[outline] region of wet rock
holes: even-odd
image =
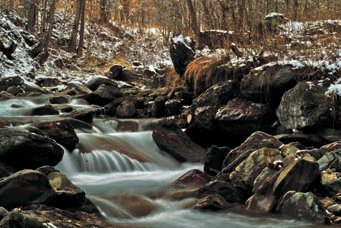
[[[117,98],[122,97],[122,92],[116,87],[118,86],[114,86],[102,84],[92,93],[86,96],[85,99],[86,100],[91,104],[99,105],[100,106],[104,106],[110,102]]]
[[[120,132],[134,132],[138,131],[139,127],[139,126],[138,122],[132,121],[118,121],[117,124],[117,128],[116,130]]]
[[[52,77],[39,77],[41,78],[36,78],[36,84],[41,87],[54,87],[62,84],[62,83],[58,78]]]
[[[137,116],[137,111],[134,102],[127,101],[123,101],[117,108],[116,115],[118,118],[132,118]]]
[[[37,128],[41,130],[49,137],[53,139],[57,142],[62,145],[69,150],[72,151],[75,147],[79,140],[77,136],[71,123],[67,120],[63,120],[61,121],[53,121],[40,123],[36,125]]]
[[[273,192],[273,186],[277,178],[278,174],[276,171],[268,168],[265,168],[260,175],[256,178],[253,190],[254,194],[246,201],[245,205],[247,209],[251,210],[255,210],[259,212],[263,212],[267,213],[272,212],[274,207],[277,203],[278,199]]]
[[[117,108],[116,104],[115,104],[112,102],[108,103],[108,104],[104,106],[104,114],[108,116],[116,116]]]
[[[237,98],[230,101],[224,106],[217,111],[215,118],[215,122],[217,127],[222,130],[228,134],[236,136],[241,136],[246,137],[252,133],[258,130],[266,131],[269,130],[275,119],[271,110],[267,105],[261,104],[253,103],[249,101]]]
[[[317,135],[315,134],[309,134],[298,132],[297,133],[287,134],[282,134],[273,136],[282,142],[287,144],[290,143],[296,142],[300,143],[306,147],[319,147],[326,144],[327,143],[329,143]]]
[[[21,87],[17,86],[11,86],[7,88],[6,92],[7,92],[15,96],[17,96],[19,94],[24,93],[24,91]]]
[[[338,142],[334,142],[323,146],[319,149],[321,154],[324,155],[330,152],[337,150],[341,150],[341,141],[336,141]]]
[[[195,107],[208,106],[217,106],[225,104],[230,100],[234,98],[238,95],[239,89],[239,85],[237,81],[233,80],[231,80],[224,82],[220,82],[207,89],[207,90],[198,96],[193,102]]]
[[[220,170],[221,172],[223,162],[226,156],[230,151],[230,148],[226,147],[218,147],[214,145],[213,146],[209,148],[207,153],[204,165],[204,171],[209,174],[212,175],[216,175]]]
[[[52,172],[47,175],[48,179],[51,186],[55,192],[52,198],[49,199],[49,205],[52,205],[59,208],[72,208],[79,207],[84,203],[85,199],[85,193],[78,187],[71,182],[65,175],[58,172]]]
[[[106,77],[98,76],[99,77],[95,77],[90,80],[86,83],[86,86],[93,91],[95,91],[99,86],[105,84],[103,85],[113,86],[117,86],[117,84],[115,82],[110,79]]]
[[[69,113],[64,115],[65,117],[69,117],[88,123],[92,123],[93,119],[95,116],[103,113],[103,109],[101,108],[95,107],[91,107],[93,108],[87,108],[75,110]]]
[[[183,101],[176,99],[170,99],[165,102],[165,105],[168,115],[176,115],[180,114],[183,104]]]
[[[39,220],[33,217],[26,217],[21,214],[18,212],[9,212],[0,223],[0,227],[7,228],[21,227],[40,228],[45,228],[46,226],[39,222]]]
[[[165,116],[166,112],[166,108],[165,104],[167,100],[167,97],[165,96],[158,96],[154,101],[151,108],[151,113],[153,117],[160,117]]]
[[[5,217],[8,212],[5,208],[1,207],[0,208],[0,221]]]
[[[12,174],[18,170],[13,167],[9,165],[2,162],[0,162],[0,178],[7,177],[11,175]]]
[[[245,199],[243,192],[238,189],[229,182],[221,181],[213,181],[198,189],[195,195],[197,198],[201,198],[210,195],[214,194],[218,194],[222,196],[227,202],[236,203],[234,202],[243,203]]]
[[[22,170],[6,178],[0,180],[0,205],[4,206],[7,209],[11,209],[16,207],[23,206],[34,203],[41,203],[45,201],[49,197],[53,194],[53,191],[46,176],[39,172],[31,170]]]
[[[206,150],[193,142],[190,139],[184,132],[175,125],[163,125],[161,126],[157,126],[153,131],[152,135],[154,140],[160,149],[165,152],[169,154],[178,160],[182,162],[188,161],[191,162],[203,162],[205,158]]]
[[[33,205],[20,210],[16,209],[13,210],[7,214],[0,224],[0,227],[8,228],[21,227],[37,228],[56,227],[89,227],[106,228],[113,227],[113,225],[101,220],[97,214],[91,214],[81,211],[74,212],[62,210],[57,208],[49,207],[42,205]]]
[[[53,167],[51,166],[43,166],[38,168],[37,167],[36,171],[40,172],[47,176],[48,175],[51,173],[58,172],[60,172]]]
[[[25,168],[36,168],[40,167],[44,165],[49,165],[53,166],[59,163],[63,156],[63,149],[53,140],[49,138],[32,133],[26,132],[20,130],[12,129],[0,129],[0,157],[1,161],[5,162],[12,165],[16,167]]]
[[[32,109],[31,114],[31,115],[35,116],[52,115],[58,115],[59,113],[59,111],[55,109],[52,105],[45,105]]]
[[[226,157],[223,164],[225,171],[232,171],[244,160],[253,152],[264,147],[269,148],[274,148],[274,149],[278,148],[283,145],[282,142],[281,142],[274,137],[270,135],[263,132],[257,131],[252,134],[239,146],[232,150],[231,151]]]
[[[292,191],[288,191],[282,198],[279,202],[276,208],[276,212],[282,215],[303,220],[311,221],[312,222],[322,224],[326,224],[330,223],[326,210],[325,210],[317,197],[313,193],[309,192],[305,193]]]
[[[247,159],[240,163],[230,175],[230,179],[235,185],[240,187],[246,190],[246,191],[250,191],[253,187],[254,182],[257,177],[265,167],[274,162],[283,159],[278,149],[264,148],[252,152]]]
[[[214,131],[215,127],[215,117],[217,109],[217,107],[211,106],[203,106],[201,107],[197,107],[194,112],[194,115],[193,122],[197,127],[206,131]]]
[[[50,101],[51,104],[64,104],[68,103],[69,100],[68,97],[64,96],[53,96],[55,97],[51,97],[49,101]]]
[[[326,154],[321,158],[317,161],[318,164],[321,172],[327,169],[332,169],[341,170],[341,149],[339,149],[334,151],[333,151]]]
[[[328,210],[329,211],[335,215],[340,216],[341,214],[341,204],[334,204],[332,205],[327,208]]]
[[[5,100],[10,99],[14,97],[13,94],[10,93],[5,91],[1,91],[0,94],[0,100]]]
[[[231,207],[225,200],[221,195],[217,194],[212,194],[198,200],[196,204],[193,207],[193,209],[195,209],[203,211],[215,211],[227,209]]]
[[[108,76],[108,77],[112,79],[121,80],[122,78],[122,72],[124,68],[123,66],[119,65],[114,65],[109,69]]]
[[[319,177],[320,173],[318,164],[315,162],[308,161],[304,159],[298,159],[291,163],[286,167],[282,169],[274,185],[273,192],[278,196],[282,195],[288,191],[293,190],[297,191],[304,192],[308,191],[314,183]]]
[[[330,170],[326,170],[321,173],[321,184],[326,187],[331,191],[329,192],[333,192],[337,193],[341,191],[341,173],[337,172],[334,172]]]
[[[170,54],[174,67],[176,71],[179,75],[183,75],[185,71],[187,66],[194,58],[195,52],[194,48],[195,44],[193,40],[189,37],[185,37],[181,34],[178,35],[173,37],[171,40]]]
[[[277,115],[280,123],[288,129],[294,129],[315,128],[332,124],[332,99],[330,96],[326,95],[327,89],[321,85],[314,82],[300,82],[292,89],[286,92],[283,96],[281,102],[277,111]]]
[[[188,198],[194,198],[196,193],[197,189],[195,189],[189,188],[191,189],[185,188],[181,188],[183,189],[177,189],[166,193],[165,196],[165,197],[170,199],[173,200],[182,200]]]
[[[151,200],[143,196],[134,194],[125,194],[116,196],[110,198],[110,200],[125,210],[131,215],[135,217],[141,217],[146,216],[152,213],[156,210],[156,207]],[[127,215],[120,215],[118,211],[116,216],[121,217]]]
[[[206,174],[199,170],[195,169],[187,172],[176,180],[176,181],[171,185],[178,188],[196,188],[201,187],[209,182],[211,178]]]
[[[19,86],[23,84],[24,82],[24,81],[21,77],[17,76],[12,76],[14,77],[4,77],[0,78],[0,91],[4,91],[7,90],[8,87],[15,86]]]

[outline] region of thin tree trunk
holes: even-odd
[[[70,52],[74,52],[76,49],[77,41],[77,37],[79,29],[80,18],[81,14],[81,10],[82,0],[77,0],[76,7],[76,13],[74,21],[71,35],[70,39],[69,50]]]
[[[44,41],[43,50],[46,55],[48,53],[48,49],[50,38],[51,38],[54,24],[54,17],[56,5],[56,1],[58,0],[52,0],[50,5],[49,14],[49,27],[46,35]]]
[[[80,35],[79,44],[77,52],[78,56],[81,56],[82,54],[82,52],[84,44],[84,35],[85,19],[85,8],[86,0],[81,0],[82,4],[81,5],[81,18],[80,31]]]
[[[32,0],[29,2],[28,9],[28,24],[27,28],[29,32],[35,32],[36,18],[37,20],[38,10],[38,0]]]
[[[200,36],[200,30],[197,19],[196,13],[193,6],[192,0],[186,0],[186,1],[188,8],[190,20],[192,31],[193,31],[197,41],[199,49],[200,47],[201,49],[202,44]]]
[[[109,22],[108,17],[107,1],[108,0],[100,0],[100,23],[105,24]]]

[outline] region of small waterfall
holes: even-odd
[[[149,163],[143,163],[138,161],[118,152],[114,151],[99,150],[95,150],[89,153],[82,153],[77,149],[71,153],[66,151],[62,163],[58,164],[57,168],[68,174],[74,175],[78,173],[91,173],[98,174],[102,173],[123,172],[146,171],[158,168],[156,165]]]

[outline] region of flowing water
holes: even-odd
[[[194,199],[188,199],[175,201],[165,196],[165,192],[169,191],[170,184],[190,169],[203,169],[202,165],[188,163],[180,164],[159,149],[153,140],[151,131],[143,131],[143,127],[139,127],[140,132],[116,132],[114,128],[115,124],[107,124],[102,120],[95,120],[93,128],[91,132],[76,131],[81,142],[73,152],[65,151],[64,158],[56,167],[67,175],[73,182],[87,193],[87,197],[96,205],[104,217],[110,222],[130,227],[142,227],[171,228],[181,227],[196,228],[218,228],[227,227],[231,228],[250,227],[308,227],[312,226],[304,222],[261,216],[248,216],[230,212],[212,213],[205,213],[185,208],[192,203]],[[0,117],[7,118],[24,118],[29,109],[39,106],[45,99],[36,100],[14,99],[0,102]]]

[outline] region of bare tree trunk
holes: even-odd
[[[49,15],[49,19],[48,21],[49,27],[44,40],[43,43],[43,50],[46,55],[48,53],[48,49],[50,38],[51,38],[54,24],[54,17],[56,5],[56,1],[58,0],[52,0],[50,4]]]
[[[100,0],[100,23],[105,24],[109,22],[108,17],[107,1],[108,0]]]
[[[189,13],[190,20],[192,31],[193,31],[195,36],[198,43],[198,47],[201,48],[202,46],[202,44],[200,36],[200,29],[198,24],[197,19],[196,13],[193,6],[192,0],[186,0],[187,5]]]
[[[76,50],[77,40],[77,35],[78,35],[81,12],[82,0],[77,0],[76,4],[76,13],[74,21],[71,35],[70,39],[69,50],[70,52],[74,52]]]
[[[84,44],[84,35],[85,19],[85,8],[86,0],[81,0],[81,18],[80,31],[80,35],[79,44],[77,52],[78,56],[81,56],[82,54],[82,52]]]
[[[206,24],[207,25],[209,29],[213,29],[214,28],[212,22],[210,14],[209,9],[207,2],[207,0],[201,0],[201,1],[203,8],[204,12],[204,16]]]
[[[28,20],[28,24],[27,28],[29,32],[35,32],[35,27],[38,14],[38,0],[30,0],[28,6],[28,14],[27,16]]]

